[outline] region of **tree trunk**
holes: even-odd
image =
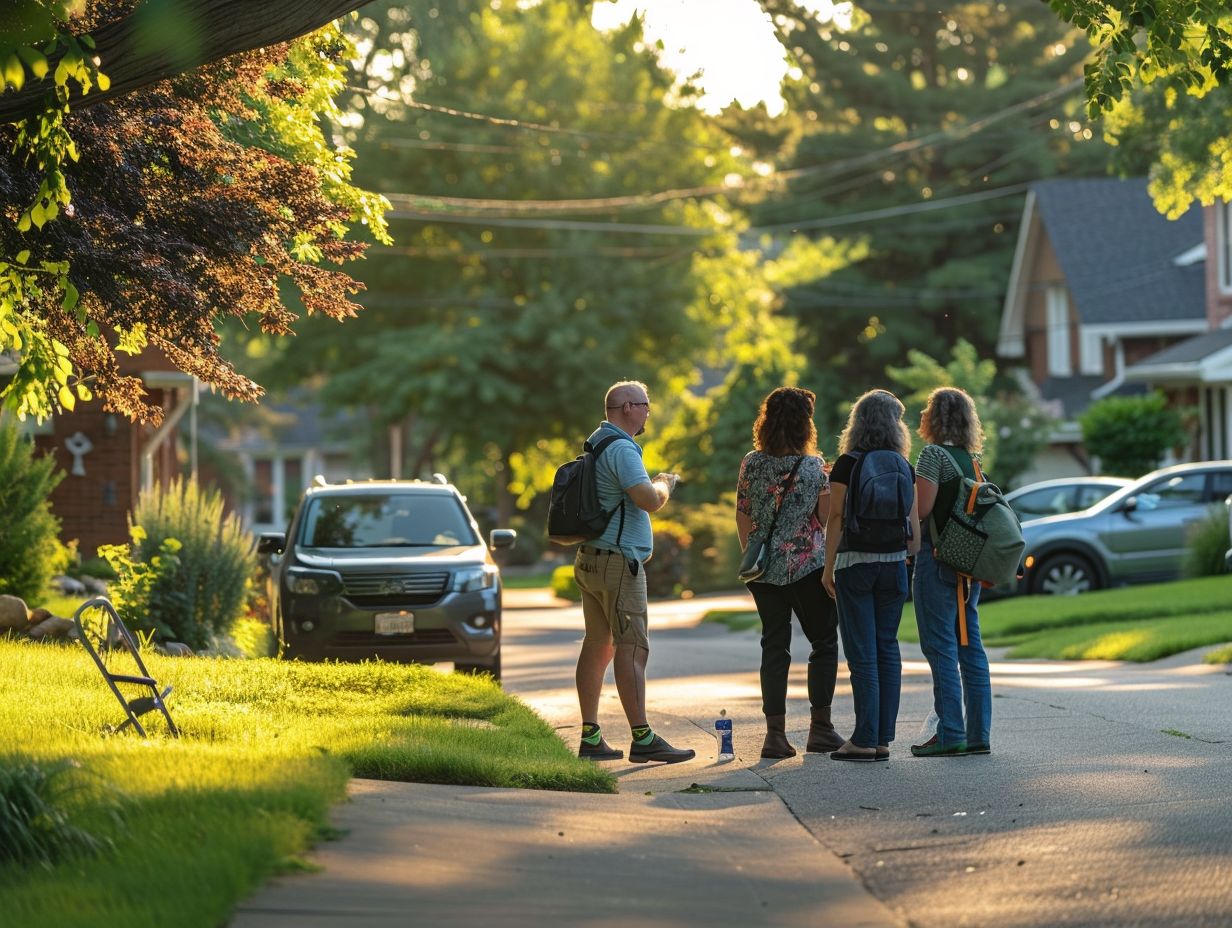
[[[101,69],[112,82],[108,91],[93,90],[87,95],[71,94],[70,104],[78,109],[109,100],[194,68],[245,51],[285,42],[313,31],[362,6],[371,0],[161,0],[145,0],[131,13],[92,32]],[[21,90],[0,95],[0,123],[13,122],[44,110],[46,94],[55,86],[49,78],[29,80]],[[53,68],[59,56],[50,57]]]

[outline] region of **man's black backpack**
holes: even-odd
[[[902,454],[886,449],[859,453],[852,471],[845,500],[843,534],[844,546],[852,550],[880,551],[895,550],[911,537],[910,515],[915,493],[910,466]]]
[[[584,443],[583,453],[575,459],[560,466],[556,472],[549,499],[547,533],[551,542],[564,546],[573,545],[599,537],[603,533],[616,510],[604,510],[600,503],[598,491],[596,469],[599,457],[612,442],[622,440],[623,436],[608,435],[592,447],[589,441]],[[623,530],[624,498],[619,505],[621,521],[617,542]]]

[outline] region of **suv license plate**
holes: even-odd
[[[392,613],[379,613],[375,615],[375,634],[382,635],[412,634],[414,630],[414,614],[406,611]]]

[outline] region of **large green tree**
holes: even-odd
[[[365,59],[354,106],[353,146],[359,153],[359,178],[390,197],[396,247],[373,250],[362,275],[369,289],[360,318],[341,329],[308,325],[290,350],[274,356],[277,373],[293,382],[326,369],[320,394],[333,404],[367,406],[382,423],[401,423],[408,443],[405,471],[416,474],[459,449],[470,463],[485,461],[508,513],[515,462],[529,467],[559,439],[573,447],[600,417],[604,389],[617,378],[645,379],[655,398],[655,428],[664,426],[664,406],[693,380],[696,367],[729,326],[732,302],[716,281],[724,255],[736,255],[741,217],[731,206],[727,186],[746,169],[730,152],[730,139],[689,102],[695,92],[661,67],[637,20],[611,34],[592,28],[588,4],[565,0],[521,4],[470,1],[430,8],[380,2],[364,10],[355,35]]]
[[[270,332],[285,333],[296,314],[285,298],[295,293],[308,311],[343,317],[357,309],[349,298],[359,286],[337,266],[360,255],[364,246],[347,240],[348,229],[361,221],[382,237],[384,203],[349,184],[351,152],[336,146],[320,124],[346,80],[347,41],[335,26],[288,44],[275,44],[186,71],[189,62],[212,59],[223,45],[178,55],[174,65],[163,61],[168,24],[146,23],[146,45],[128,53],[144,59],[148,78],[105,103],[83,104],[115,90],[106,71],[114,62],[122,75],[132,58],[104,59],[104,39],[150,10],[173,11],[173,4],[116,0],[22,2],[8,11],[1,41],[7,101],[41,98],[43,108],[0,127],[0,353],[17,366],[0,399],[22,415],[46,416],[99,393],[106,407],[142,419],[157,420],[161,412],[144,401],[140,382],[121,373],[115,352],[157,348],[181,369],[235,397],[254,399],[261,391],[219,352],[215,323],[222,316],[239,317]],[[311,23],[324,6],[313,2],[268,35],[289,35]],[[21,15],[32,10],[50,15],[52,38],[43,19]],[[180,38],[203,35],[184,20]],[[206,10],[207,1],[175,8]],[[155,82],[151,73],[174,75]]]
[[[1226,130],[1232,118],[1232,10],[1224,0],[1050,0],[1059,17],[1085,30],[1094,48],[1084,74],[1090,115],[1102,117],[1101,128],[1113,146],[1115,166],[1123,174],[1151,173],[1150,190],[1158,210],[1175,219],[1197,201],[1207,206],[1219,199],[1232,200],[1232,144]]]
[[[830,277],[793,290],[787,309],[799,319],[811,365],[810,381],[820,393],[845,398],[882,383],[885,366],[900,363],[911,347],[939,357],[960,337],[991,354],[1026,183],[1062,172],[1103,172],[1102,144],[1082,122],[1080,32],[1059,22],[1043,4],[964,2],[926,5],[913,0],[883,0],[854,10],[850,21],[823,20],[793,0],[759,0],[773,18],[794,70],[784,84],[788,119],[795,122],[795,144],[780,165],[789,181],[785,193],[768,197],[754,215],[755,225],[771,230],[812,230],[866,242],[869,257]],[[753,122],[750,144],[767,133]],[[824,408],[834,425],[836,401]]]

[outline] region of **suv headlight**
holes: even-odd
[[[311,571],[300,568],[292,568],[287,572],[286,585],[289,592],[298,595],[317,595],[336,592],[342,588],[341,578],[338,574],[324,571]]]
[[[490,565],[460,569],[454,573],[451,586],[451,590],[455,592],[472,592],[496,586],[500,570]]]

